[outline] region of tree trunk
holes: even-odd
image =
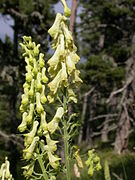
[[[101,132],[101,141],[105,143],[108,142],[108,134],[109,122],[108,121],[109,117],[107,117],[104,124],[103,128]]]
[[[119,122],[116,134],[115,144],[114,148],[117,153],[120,153],[124,151],[128,148],[128,140],[131,127],[131,120],[135,119],[135,109],[134,105],[135,99],[135,52],[131,52],[132,54],[131,59],[130,57],[127,61],[126,72],[126,81],[127,85],[123,92],[122,96],[121,105],[120,119]],[[132,40],[132,48],[135,44],[135,33]]]
[[[75,25],[76,19],[77,5],[77,0],[72,0],[72,9],[70,23],[70,30],[72,33],[74,39],[76,38],[74,37],[75,35],[74,36],[75,32]]]
[[[86,141],[88,145],[89,148],[91,148],[93,144],[92,134],[93,135],[92,123],[91,119],[92,120],[94,116],[95,118],[95,111],[97,103],[97,93],[95,92],[92,96],[89,101],[89,118],[87,123],[86,134]]]
[[[95,88],[93,87],[92,89],[84,94],[84,97],[82,111],[81,122],[81,126],[79,135],[78,140],[78,145],[81,144],[83,137],[83,133],[84,123],[86,115],[87,108],[88,102],[88,98],[92,92],[93,92]]]

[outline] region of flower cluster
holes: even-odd
[[[10,164],[6,156],[5,161],[6,162],[2,164],[0,170],[0,179],[5,180],[13,180],[13,178],[10,172],[9,167],[10,169]]]
[[[52,47],[55,51],[54,55],[48,60],[49,67],[48,70],[49,74],[52,79],[52,80],[48,85],[50,89],[50,92],[48,96],[48,99],[50,103],[54,101],[57,97],[60,90],[63,91],[66,87],[66,93],[68,98],[68,102],[72,101],[77,102],[77,100],[73,91],[73,89],[74,85],[78,85],[78,84],[83,81],[79,78],[79,75],[80,71],[76,69],[76,65],[80,58],[79,57],[76,53],[77,49],[75,45],[74,44],[72,34],[69,30],[68,25],[68,18],[70,15],[70,10],[67,6],[65,0],[61,0],[64,6],[64,15],[63,15],[59,13],[56,15],[56,18],[53,25],[52,26],[48,31],[48,32],[53,39],[52,43]]]
[[[23,157],[27,162],[27,166],[23,167],[25,177],[28,178],[31,176],[34,170],[35,159],[38,159],[38,154],[43,154],[44,160],[44,164],[50,165],[52,168],[57,169],[59,162],[59,158],[53,154],[57,150],[56,144],[58,141],[51,140],[51,134],[53,134],[58,127],[58,120],[62,117],[63,113],[63,108],[59,107],[53,119],[48,124],[46,121],[46,113],[44,109],[44,106],[47,100],[45,93],[45,86],[48,80],[45,74],[46,71],[44,59],[44,54],[39,53],[39,49],[40,45],[36,45],[35,43],[31,41],[31,37],[23,36],[24,44],[20,43],[25,52],[23,55],[25,57],[26,67],[26,72],[25,76],[26,80],[23,86],[24,90],[24,94],[22,95],[22,99],[20,109],[22,113],[22,123],[18,126],[18,130],[24,135],[24,144],[25,148],[23,151]]]
[[[88,157],[89,155],[88,160],[85,161],[86,166],[90,169],[88,169],[88,174],[91,176],[93,176],[94,172],[97,171],[101,170],[100,158],[95,154],[95,150],[93,149],[88,151]]]

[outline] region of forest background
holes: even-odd
[[[77,119],[80,124],[78,131],[73,141],[74,145],[78,145],[82,159],[85,159],[85,155],[88,149],[95,148],[101,158],[103,166],[105,158],[109,162],[112,179],[134,179],[135,175],[135,96],[135,0],[72,0],[72,12],[70,28],[74,36],[74,40],[78,47],[78,53],[81,58],[79,65],[83,82],[79,89],[77,89],[78,99],[78,104],[70,106],[70,112],[74,109],[78,115]],[[11,163],[11,171],[15,179],[21,176],[20,163],[21,155],[23,147],[23,140],[18,134],[17,128],[21,121],[21,116],[19,111],[19,107],[21,99],[22,90],[22,85],[24,81],[25,64],[21,55],[21,49],[19,44],[22,40],[22,35],[30,35],[37,44],[41,43],[41,50],[45,55],[46,62],[51,55],[50,44],[51,40],[47,32],[53,23],[56,13],[55,11],[58,1],[50,0],[0,0],[0,18],[5,19],[10,18],[14,22],[11,26],[13,33],[13,40],[8,33],[5,37],[0,36],[0,164],[4,161],[4,157],[8,156]],[[103,179],[103,169],[97,179]],[[87,179],[85,170],[83,170],[83,180]],[[47,109],[51,116],[52,109]],[[2,29],[0,23],[0,30]]]

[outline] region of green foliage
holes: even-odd
[[[88,151],[88,156],[89,156],[87,160],[86,159],[85,163],[88,168],[88,174],[92,177],[93,177],[95,172],[101,170],[102,166],[101,168],[100,159],[95,153],[95,150],[93,149]]]
[[[131,43],[134,32],[135,18],[134,8],[135,2],[134,0],[130,1],[122,0],[113,1],[105,0],[80,0],[80,6],[82,6],[82,10],[80,13],[80,21],[78,24],[79,30],[77,36],[79,47],[80,54],[84,63],[80,67],[82,71],[82,79],[86,86],[81,87],[81,93],[89,92],[94,86],[94,90],[88,97],[86,114],[84,118],[83,129],[84,129],[83,138],[87,137],[84,131],[88,129],[89,120],[99,115],[103,115],[111,113],[116,113],[120,110],[116,107],[120,97],[120,94],[114,99],[108,104],[106,103],[112,91],[123,87],[125,79],[125,66],[127,60],[131,54]],[[91,131],[97,132],[98,135],[99,129],[103,130],[103,122],[105,118],[101,118],[103,121],[95,120],[90,123]],[[113,134],[112,141],[115,136],[115,129],[112,133],[108,133],[108,139],[110,140]],[[114,118],[114,122],[117,124],[116,118]],[[109,123],[109,127],[112,125]]]

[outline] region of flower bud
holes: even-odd
[[[43,83],[47,83],[48,81],[48,79],[45,74],[46,70],[46,68],[44,66],[42,69],[42,75],[41,79]]]
[[[30,72],[28,73],[26,73],[26,80],[27,82],[31,82],[32,80],[32,73]]]
[[[26,118],[27,116],[27,112],[24,112],[22,116],[22,123],[18,126],[18,130],[21,132],[24,132],[27,128]]]
[[[39,122],[38,121],[34,121],[32,129],[33,130],[29,131],[31,132],[24,135],[25,137],[24,143],[25,147],[29,146],[32,142],[36,134],[38,125],[39,125]]]
[[[46,119],[46,115],[45,111],[41,113],[41,124],[40,122],[41,127],[45,133],[47,130],[47,124]]]
[[[51,180],[56,180],[56,177],[55,176],[51,176],[50,179]]]
[[[28,94],[24,94],[22,95],[22,99],[21,103],[23,106],[27,106],[28,104]]]
[[[34,79],[32,79],[31,84],[30,91],[29,89],[28,95],[32,98],[34,95]]]
[[[24,87],[24,94],[27,95],[28,95],[29,88],[28,90],[27,86],[25,89]]]
[[[26,111],[26,106],[24,106],[21,104],[20,108],[19,108],[21,113],[22,113]]]
[[[64,14],[66,17],[70,17],[71,16],[71,12],[68,6],[67,5],[66,1],[65,0],[61,0],[62,3],[64,7]]]
[[[26,120],[27,124],[32,124],[32,121],[34,109],[34,104],[30,104],[30,108],[28,116],[27,115]]]
[[[34,46],[33,42],[29,41],[28,47],[30,48],[28,49],[33,49],[34,47]]]
[[[37,56],[38,56],[39,52],[40,43],[39,45],[38,43],[38,45],[34,47],[34,55]]]
[[[32,59],[34,59],[31,54],[30,52],[29,57],[29,61],[32,66],[34,64],[34,60]]]
[[[39,56],[39,64],[40,68],[43,68],[45,64],[44,61],[43,56],[44,58],[44,54],[42,53],[40,53]]]
[[[28,42],[31,41],[31,36],[23,36],[23,38],[24,42]]]
[[[43,84],[42,86],[41,99],[41,103],[44,104],[46,103],[47,99],[45,95],[45,86]]]
[[[23,50],[24,49],[25,50],[25,54],[28,55],[30,51],[29,50],[26,46],[27,45],[25,45],[21,43],[20,44]]]
[[[38,114],[41,114],[44,110],[44,109],[40,102],[40,93],[37,92],[36,95],[36,109]]]
[[[41,73],[39,71],[37,75],[37,80],[36,85],[37,91],[41,92],[42,88],[41,79]]]
[[[26,81],[23,85],[23,88],[29,88],[30,87],[28,83]]]
[[[33,71],[32,71],[35,76],[36,76],[38,72],[38,68],[37,63],[35,58],[33,58],[34,66]]]

